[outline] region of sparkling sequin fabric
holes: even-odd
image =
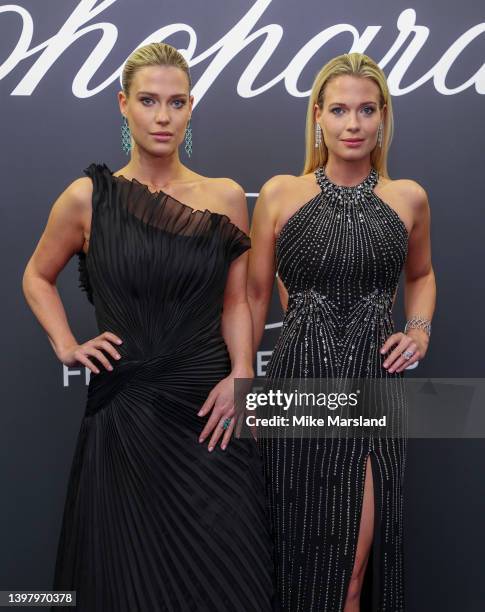
[[[390,374],[382,366],[384,359],[378,349],[394,330],[391,312],[392,302],[407,252],[408,232],[398,213],[373,192],[379,175],[374,168],[359,185],[349,187],[339,186],[330,181],[322,167],[314,172],[321,191],[294,214],[280,232],[276,246],[278,274],[288,291],[289,301],[281,332],[266,373],[272,379],[322,378],[401,379],[402,375]],[[360,610],[395,612],[404,611],[402,540],[402,490],[406,445],[404,431],[397,427],[393,436],[383,438],[348,436],[304,438],[298,435],[260,439],[259,444],[263,456],[274,539],[280,610],[339,612],[343,610],[353,568],[359,531],[367,457],[371,460],[374,488],[375,525],[372,552],[367,571]],[[387,409],[398,416],[404,405],[396,396]]]

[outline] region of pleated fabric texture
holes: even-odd
[[[197,439],[207,419],[196,415],[211,389],[230,372],[230,359],[220,328],[225,284],[230,262],[250,247],[250,239],[223,214],[193,209],[162,192],[152,193],[141,182],[114,175],[105,164],[92,164],[83,172],[93,180],[93,208],[89,254],[79,253],[80,284],[94,305],[99,332],[112,331],[124,341],[117,348],[121,355],[111,372],[104,369],[90,380],[86,410],[81,426],[71,469],[58,548],[53,589],[77,590],[77,610],[84,612],[233,611],[267,611],[272,609],[273,581],[272,551],[265,502],[262,468],[256,444],[252,439],[233,439],[225,452],[218,447],[211,453]]]
[[[402,374],[391,374],[381,366],[385,358],[378,350],[394,330],[391,312],[393,298],[406,257],[408,236],[405,225],[396,212],[374,193],[379,175],[374,168],[362,183],[353,187],[338,186],[329,180],[323,169],[319,167],[314,178],[322,190],[295,213],[281,230],[276,246],[278,273],[290,295],[281,332],[268,367],[268,376],[273,384],[294,379],[381,380],[377,384],[391,426],[388,437],[350,435],[347,429],[336,430],[332,437],[305,436],[303,430],[280,437],[262,437],[259,442],[265,466],[271,520],[275,541],[276,574],[280,608],[287,612],[343,612],[355,559],[362,508],[367,458],[370,458],[373,477],[375,518],[373,543],[360,610],[368,612],[404,612],[403,539],[403,484],[406,449],[406,406],[402,386]]]

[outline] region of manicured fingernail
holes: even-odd
[[[204,440],[204,438],[202,437],[199,438],[199,443],[202,443]]]
[[[384,354],[385,352],[384,348],[383,350],[382,348],[380,351],[381,354]]]
[[[113,369],[112,365],[111,367],[110,365],[108,369],[110,370],[108,371],[110,371],[114,370]]]
[[[120,359],[121,357],[121,355],[117,354],[115,355],[116,359]]]
[[[201,416],[201,412],[203,411],[200,411],[196,414],[199,416]]]
[[[226,449],[226,445],[222,445],[221,447],[223,451],[224,450]]]
[[[209,446],[208,450],[210,451],[208,452],[212,452],[214,447],[213,446]]]
[[[122,344],[122,340],[117,340],[117,342],[118,344]]]

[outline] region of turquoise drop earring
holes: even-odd
[[[123,116],[122,124],[121,129],[121,138],[122,148],[126,155],[129,155],[131,150],[131,132],[127,120],[125,116]]]

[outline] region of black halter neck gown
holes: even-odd
[[[212,387],[230,373],[230,359],[221,331],[223,295],[230,262],[250,247],[249,238],[223,214],[193,209],[161,192],[151,193],[144,184],[113,175],[106,165],[92,164],[84,171],[93,181],[93,205],[90,244],[87,256],[80,252],[81,283],[94,305],[99,332],[110,331],[122,338],[120,361],[111,360],[115,370],[91,375],[86,412],[81,425],[70,476],[56,563],[54,589],[77,590],[77,610],[84,612],[136,612],[267,611],[271,609],[272,585],[271,541],[266,520],[262,469],[256,443],[251,439],[233,439],[225,452],[218,447],[211,453],[197,440],[206,420],[196,415]]]
[[[401,377],[384,369],[380,347],[394,330],[391,312],[393,298],[407,253],[408,233],[397,212],[373,193],[379,175],[374,168],[358,186],[346,187],[333,184],[320,167],[315,174],[321,191],[294,214],[281,230],[276,247],[278,273],[288,291],[289,299],[281,333],[269,364],[267,375],[272,380],[312,378],[357,379]],[[276,570],[281,609],[290,612],[339,612],[343,609],[355,558],[364,488],[366,459],[370,455],[374,484],[375,526],[372,553],[367,572],[368,599],[363,595],[362,610],[400,612],[404,609],[402,541],[402,487],[406,448],[402,398],[399,392],[386,408],[394,419],[394,435],[383,439],[347,435],[345,429],[340,436],[305,439],[299,432],[289,436],[261,437],[260,446],[264,460],[271,517],[276,546]]]

